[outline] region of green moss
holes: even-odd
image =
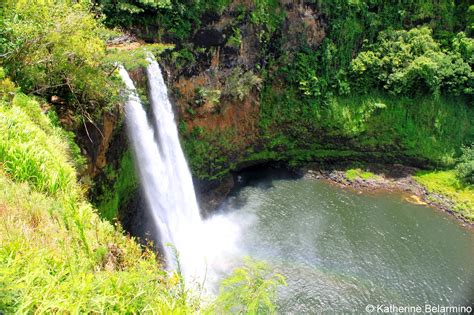
[[[349,180],[353,180],[357,178],[360,178],[364,180],[374,179],[378,176],[373,173],[368,171],[364,171],[360,169],[349,169],[345,171],[345,175]]]
[[[457,178],[454,170],[449,170],[447,171],[420,171],[413,177],[416,181],[425,186],[428,191],[446,196],[454,202],[456,206],[452,209],[468,220],[474,221],[474,186],[464,184]]]
[[[115,172],[110,166],[105,171],[107,182],[113,182],[112,187],[104,187],[103,191],[104,191],[100,198],[100,201],[97,206],[102,217],[103,217],[111,221],[117,218],[120,206],[127,202],[132,194],[138,188],[138,183],[135,172],[135,168],[133,162],[133,158],[130,150],[127,150],[123,155],[118,168]]]
[[[195,127],[192,131],[187,131],[183,123],[180,123],[180,129],[182,134],[183,146],[190,167],[194,176],[203,180],[215,180],[220,179],[227,175],[235,165],[236,160],[240,154],[239,149],[233,141],[235,134],[233,129],[213,131],[207,131],[199,127]]]

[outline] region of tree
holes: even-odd
[[[462,155],[456,167],[456,175],[460,180],[469,184],[474,184],[474,144],[469,145],[471,146],[466,146],[462,148]]]
[[[111,34],[91,12],[88,1],[75,1],[69,0],[45,1],[7,0],[3,10],[3,27],[0,33],[0,54],[3,58],[1,64],[9,75],[25,92],[47,97],[57,95],[66,99],[69,105],[82,114],[97,112],[103,107],[117,99],[118,95],[118,80],[114,80],[112,75],[114,67],[113,62],[105,62],[106,50],[105,40]]]
[[[436,94],[445,93],[457,95],[464,94],[468,95],[473,94],[474,74],[470,65],[472,56],[468,53],[472,52],[472,39],[467,38],[463,33],[459,33],[452,42],[453,50],[443,51],[437,41],[433,39],[431,30],[425,26],[421,28],[414,28],[408,31],[402,30],[395,31],[389,30],[381,33],[377,41],[362,52],[350,63],[350,75],[358,91],[367,92],[374,88],[382,88],[394,94],[412,95],[427,93]]]

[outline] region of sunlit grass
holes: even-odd
[[[20,94],[13,99],[12,104],[2,103],[0,107],[0,158],[4,171],[17,181],[27,181],[37,189],[46,193],[54,195],[59,192],[73,194],[77,189],[75,171],[74,167],[68,161],[68,154],[67,143],[62,139],[58,130],[50,124],[46,116],[42,114],[38,103],[32,99]]]
[[[87,313],[138,313],[152,311],[159,314],[195,312],[199,304],[191,298],[179,298],[183,293],[162,268],[153,252],[144,249],[109,223],[100,219],[95,210],[86,200],[77,181],[72,159],[69,153],[67,141],[59,128],[53,126],[36,101],[29,97],[19,94],[11,102],[1,101],[0,108],[0,311],[7,313]]]
[[[353,180],[357,178],[360,178],[364,180],[375,179],[378,177],[378,176],[373,173],[368,171],[364,171],[360,169],[349,169],[345,171],[345,175],[349,180]]]
[[[461,183],[456,177],[454,170],[449,170],[447,171],[419,171],[414,177],[416,181],[425,186],[428,191],[441,194],[451,199],[455,204],[454,210],[467,219],[474,222],[474,186]]]

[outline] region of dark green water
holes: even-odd
[[[288,286],[280,290],[279,311],[297,314],[325,311],[363,311],[367,304],[377,304],[406,306],[431,304],[436,305],[472,305],[474,294],[474,233],[463,227],[450,216],[430,208],[406,203],[400,195],[388,194],[366,195],[338,188],[321,181],[308,179],[273,179],[265,177],[250,182],[229,199],[224,211],[242,228],[239,249],[242,254],[266,261],[287,279]]]

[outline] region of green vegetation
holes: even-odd
[[[189,165],[194,175],[201,179],[208,180],[218,180],[228,174],[235,165],[232,157],[238,157],[238,147],[231,141],[234,137],[233,130],[229,130],[225,133],[219,133],[205,132],[202,128],[196,127],[190,132],[183,131],[186,127],[183,121],[180,125],[181,132],[183,135],[183,149],[187,154]]]
[[[102,217],[111,221],[118,217],[120,206],[126,203],[136,190],[138,187],[138,182],[136,178],[134,166],[130,150],[127,150],[122,156],[118,170],[114,171],[111,166],[107,166],[104,172],[106,179],[102,181],[102,185],[101,189],[100,198],[98,205],[99,212]],[[110,183],[113,183],[112,187],[108,187]]]
[[[452,165],[458,148],[466,141],[472,139],[474,132],[471,122],[474,116],[473,110],[463,105],[463,99],[449,98],[420,97],[415,99],[407,97],[393,97],[385,94],[357,95],[334,97],[325,107],[319,108],[309,102],[300,102],[296,98],[297,91],[287,90],[277,93],[272,90],[265,90],[262,97],[261,112],[261,123],[267,141],[267,150],[275,151],[287,159],[300,159],[290,152],[301,150],[317,150],[326,149],[359,151],[363,152],[384,153],[389,160],[394,156],[423,160],[442,165]]]
[[[227,45],[236,49],[239,49],[241,45],[242,40],[242,36],[241,32],[239,28],[233,28],[233,32],[232,34],[227,41],[226,44]]]
[[[157,263],[154,254],[149,250],[144,251],[132,240],[118,232],[108,223],[99,220],[91,207],[85,202],[74,203],[70,200],[63,200],[33,191],[25,184],[14,183],[3,174],[0,177],[1,240],[0,259],[0,309],[6,313],[91,312],[113,312],[122,313],[154,310],[161,313],[180,312],[193,312],[193,306],[178,299],[179,290]]]
[[[173,45],[157,43],[155,44],[150,44],[142,45],[133,49],[123,49],[108,47],[106,60],[112,64],[118,63],[123,65],[128,71],[132,71],[138,68],[142,68],[148,65],[146,58],[148,58],[150,53],[157,56],[168,50],[172,50],[175,46]]]
[[[86,1],[74,1],[64,0],[55,2],[47,1],[36,2],[34,6],[30,1],[7,1],[2,8],[2,25],[0,46],[1,64],[12,79],[21,86],[24,93],[31,93],[48,98],[54,95],[63,98],[72,109],[78,114],[77,118],[86,121],[91,121],[100,114],[102,109],[109,107],[118,102],[118,80],[113,80],[112,72],[115,67],[112,63],[106,61],[106,51],[105,40],[113,34],[89,13],[90,9]]]
[[[225,85],[224,94],[229,95],[234,98],[238,99],[242,101],[249,93],[253,88],[259,88],[262,80],[251,71],[244,71],[240,68],[234,68],[231,74],[226,78]]]
[[[360,178],[364,180],[368,180],[378,178],[376,177],[378,176],[371,172],[362,170],[357,168],[358,169],[350,169],[346,170],[345,175],[350,181],[357,179],[355,178]]]
[[[210,89],[201,87],[197,89],[196,93],[197,95],[196,104],[200,106],[206,103],[208,103],[212,105],[216,105],[219,104],[222,92],[218,89]]]
[[[462,181],[468,184],[474,185],[474,145],[472,144],[468,147],[463,147],[462,150],[463,154],[462,154],[459,162],[456,166],[456,176]]]
[[[217,303],[210,313],[225,314],[276,314],[276,308],[273,302],[276,297],[278,287],[286,284],[283,276],[273,274],[268,265],[262,262],[254,261],[248,258],[243,266],[235,269],[232,274],[221,283],[220,292]]]
[[[431,35],[432,31],[428,27],[410,29],[409,31],[386,31],[381,33],[371,49],[361,52],[351,63],[349,76],[356,82],[352,85],[359,91],[369,91],[375,88],[382,88],[394,94],[412,95],[429,93],[437,95],[441,93],[458,95],[462,94],[469,95],[474,93],[474,73],[471,68],[472,64],[472,55],[474,51],[474,39],[468,38],[461,32],[453,39],[453,43],[461,43],[445,51],[441,49],[440,44],[433,39]],[[461,50],[467,52],[461,55]]]
[[[421,171],[414,176],[415,180],[424,186],[425,186],[428,191],[446,196],[454,202],[456,206],[452,209],[465,218],[470,221],[474,221],[474,187],[463,183],[456,177],[456,173],[452,170],[447,171]]]
[[[279,0],[253,0],[253,6],[251,5],[249,9],[250,21],[254,24],[260,27],[258,35],[260,43],[264,45],[265,49],[270,43],[272,36],[278,29],[281,26],[284,19],[284,14],[280,7]]]
[[[67,145],[58,130],[50,124],[48,118],[42,113],[38,102],[23,94],[16,94],[10,102],[1,101],[0,106],[0,162],[4,171],[17,181],[28,181],[38,190],[52,195],[60,191],[72,195],[76,193],[75,180],[75,169],[67,162],[68,152]]]
[[[132,29],[142,28],[141,33],[142,37],[151,40],[157,40],[161,41],[164,34],[169,39],[180,46],[182,42],[187,39],[201,26],[202,20],[202,16],[206,13],[218,14],[228,6],[231,0],[202,1],[204,0],[189,1],[185,0],[158,0],[148,1],[144,0],[134,1],[122,0],[118,1],[104,0],[98,0],[96,9],[99,13],[104,14],[106,18],[105,23],[110,26],[120,26]],[[148,28],[152,28],[159,26],[158,32],[149,32]]]

